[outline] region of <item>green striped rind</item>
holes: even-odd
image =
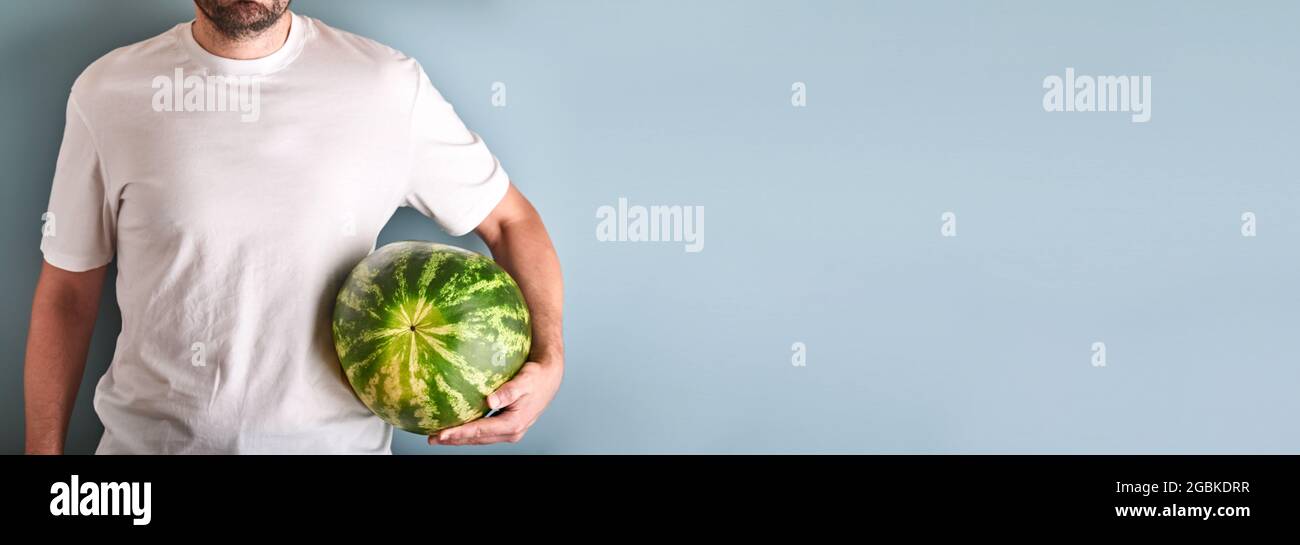
[[[517,372],[529,354],[532,326],[524,299],[513,279],[489,258],[467,250],[426,242],[408,241],[389,244],[372,253],[352,270],[337,297],[333,318],[333,332],[337,353],[348,380],[363,403],[384,420],[407,431],[426,434],[473,420],[487,413],[486,397]]]

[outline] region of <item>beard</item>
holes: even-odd
[[[236,0],[232,1],[214,0],[194,0],[196,5],[220,33],[232,40],[245,40],[260,34],[273,26],[288,9],[291,0]]]

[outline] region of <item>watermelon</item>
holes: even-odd
[[[465,249],[427,242],[406,241],[388,244],[370,254],[352,270],[340,290],[334,307],[332,327],[336,351],[345,375],[359,399],[380,418],[401,429],[426,435],[479,418],[489,411],[485,398],[517,373],[531,350],[531,323],[526,303],[515,281],[490,258]]]

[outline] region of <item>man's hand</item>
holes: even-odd
[[[489,408],[501,411],[494,415],[441,431],[437,435],[429,436],[429,444],[454,445],[478,445],[505,442],[515,443],[521,440],[527,431],[536,421],[558,390],[563,372],[563,363],[559,361],[544,362],[531,362],[525,364],[514,378],[502,386],[488,398]]]
[[[487,398],[489,407],[500,411],[496,415],[444,430],[429,438],[430,445],[473,445],[519,441],[535,422],[559,389],[564,367],[562,328],[563,282],[557,255],[538,213],[512,184],[502,200],[475,231],[489,247],[494,258],[517,282],[529,308],[533,329],[531,355],[518,374]]]

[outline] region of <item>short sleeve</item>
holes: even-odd
[[[491,212],[506,194],[510,181],[499,162],[479,136],[467,128],[450,105],[433,86],[425,72],[420,68],[412,113],[412,159],[409,190],[404,204],[435,220],[445,231],[456,237],[474,230]]]
[[[110,191],[101,160],[93,135],[74,99],[70,99],[67,108],[65,130],[56,165],[48,208],[43,218],[41,250],[47,262],[58,268],[75,272],[87,271],[107,264],[113,259],[118,205],[116,195]]]

